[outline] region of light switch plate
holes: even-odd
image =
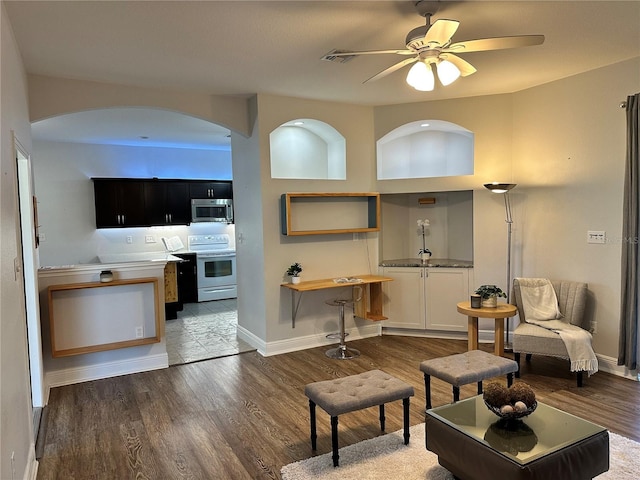
[[[604,244],[606,239],[606,235],[605,231],[588,231],[587,234],[587,243],[596,244]]]

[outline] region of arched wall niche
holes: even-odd
[[[313,179],[346,180],[346,145],[345,138],[332,126],[324,122],[313,119],[295,119],[282,124],[270,133],[270,143],[271,177],[283,179]]]
[[[474,133],[456,124],[440,120],[420,120],[403,125],[391,131],[377,141],[377,180],[416,178],[441,177],[473,174],[474,168]]]

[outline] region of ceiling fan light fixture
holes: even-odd
[[[438,77],[443,86],[446,86],[451,84],[457,80],[460,77],[461,73],[458,67],[451,62],[447,60],[441,60],[437,65],[437,71]]]
[[[417,61],[409,71],[406,79],[407,83],[415,89],[421,91],[432,91],[435,86],[435,79],[432,71],[429,65],[422,61]]]

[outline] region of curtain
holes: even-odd
[[[640,99],[640,93],[627,97],[626,107],[627,129],[627,138],[624,189],[622,247],[622,257],[621,308],[618,365],[623,365],[632,370],[637,369],[639,328],[638,319],[640,295],[638,284],[639,217],[640,213],[640,170],[639,147],[639,113],[638,106]]]

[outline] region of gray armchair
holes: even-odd
[[[564,343],[558,334],[536,325],[526,323],[522,304],[522,300],[519,281],[515,279],[513,285],[513,302],[518,309],[520,323],[514,330],[512,343],[515,360],[520,365],[520,354],[526,354],[526,360],[530,361],[532,355],[541,355],[557,357],[569,360],[569,356]],[[552,281],[551,282],[556,293],[560,311],[564,316],[561,320],[590,331],[590,326],[585,318],[585,313],[588,291],[586,283],[567,281]],[[582,387],[584,373],[580,370],[577,374],[577,387]],[[515,377],[520,377],[520,368]]]

